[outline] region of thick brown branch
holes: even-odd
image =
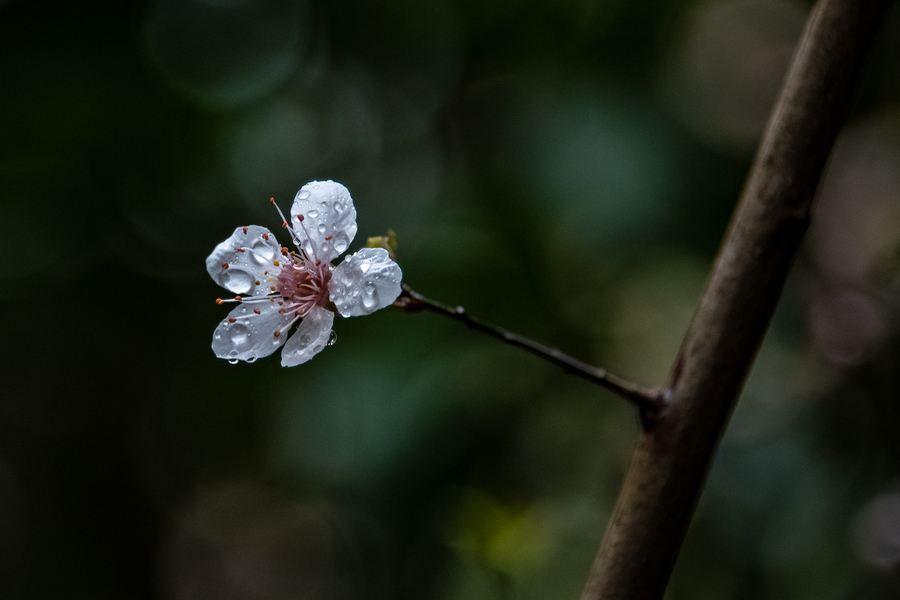
[[[633,403],[639,408],[642,422],[648,429],[665,405],[665,397],[654,391],[643,390],[634,384],[619,378],[605,370],[580,361],[562,352],[468,314],[461,306],[451,307],[425,297],[403,284],[401,296],[395,304],[407,311],[429,310],[461,322],[472,328],[497,338],[504,342],[526,350],[560,367],[569,372],[601,386],[617,394]]]
[[[798,245],[808,226],[813,197],[828,156],[848,106],[861,65],[890,0],[821,0],[813,9],[714,268],[710,281],[681,347],[670,377],[672,405],[652,430],[643,432],[581,600],[640,599],[661,599],[703,484],[711,458],[770,320]]]

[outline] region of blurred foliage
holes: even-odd
[[[356,200],[360,229],[354,247],[393,228],[406,281],[415,289],[650,386],[663,380],[699,295],[809,6],[795,0],[496,0],[382,0],[162,0],[107,2],[0,1],[0,287],[3,377],[0,404],[0,597],[21,599],[525,599],[578,597],[620,485],[638,429],[632,409],[607,393],[432,314],[391,311],[336,323],[338,342],[305,366],[281,370],[276,357],[234,366],[214,358],[209,346],[214,326],[225,314],[203,266],[205,256],[239,224],[279,225],[268,197],[284,205],[312,178],[346,183]],[[831,161],[810,235],[724,440],[671,583],[669,599],[864,599],[900,598],[900,404],[898,398],[900,259],[900,19],[895,11],[876,44],[854,110]]]

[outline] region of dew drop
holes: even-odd
[[[318,345],[314,347],[313,352],[315,354],[321,352],[321,350],[325,347],[321,344],[318,344]]]
[[[275,256],[275,251],[272,247],[260,240],[256,240],[249,246],[250,254],[254,261],[261,265],[266,264],[271,262]]]
[[[230,269],[222,271],[219,277],[219,283],[224,287],[230,291],[237,294],[243,294],[249,292],[253,284],[253,278],[246,272],[236,268],[230,268]]]
[[[307,216],[310,218],[314,218],[318,217],[319,214],[318,210],[315,209],[308,211]]]
[[[227,361],[231,364],[236,364],[240,361],[236,359],[232,359]]]
[[[375,307],[377,303],[377,293],[374,285],[370,282],[366,284],[366,285],[363,291],[362,298],[362,306],[371,312]]]
[[[250,333],[247,327],[240,323],[235,323],[230,329],[229,336],[230,334],[231,342],[234,346],[241,346],[247,343],[250,339]]]
[[[344,205],[340,202],[336,202],[334,205],[334,209],[337,214],[342,214],[344,210]]]
[[[344,252],[348,248],[349,244],[349,240],[344,232],[340,232],[335,235],[333,242],[335,251],[339,254]]]
[[[309,334],[303,334],[299,341],[301,349],[302,348],[304,348],[308,347],[312,340]]]
[[[336,341],[337,337],[335,331],[332,330],[330,333],[329,338],[326,345],[330,346],[334,344]]]
[[[326,233],[327,229],[325,223],[320,223],[317,228],[319,233],[324,235]]]
[[[368,272],[369,271],[371,267],[371,263],[367,262],[362,262],[359,267],[360,271],[364,274]]]
[[[304,200],[310,197],[310,192],[307,190],[301,190],[298,194],[297,198],[300,200]]]
[[[246,362],[251,363],[257,360],[257,357],[252,355],[245,358],[245,360]]]

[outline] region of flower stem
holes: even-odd
[[[562,352],[468,314],[462,306],[452,307],[428,298],[411,289],[408,285],[402,283],[402,293],[394,304],[407,312],[415,312],[426,310],[442,314],[465,324],[469,327],[492,336],[504,342],[526,350],[560,367],[564,370],[598,385],[628,400],[639,409],[644,427],[649,428],[667,404],[666,396],[658,390],[645,390],[602,369],[580,361]]]

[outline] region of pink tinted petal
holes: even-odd
[[[213,280],[232,293],[244,296],[261,296],[272,292],[270,288],[280,271],[280,267],[275,267],[273,262],[282,259],[281,249],[274,235],[264,227],[252,225],[237,228],[229,238],[218,245],[206,261],[207,269]]]
[[[287,331],[281,332],[291,321],[295,315],[278,313],[280,307],[278,303],[265,300],[240,303],[218,326],[214,333],[212,347],[217,357],[232,360],[240,360],[251,362],[271,354],[285,342]],[[274,331],[280,331],[279,337],[274,335]]]
[[[382,248],[364,248],[347,258],[336,267],[329,285],[330,299],[343,317],[366,315],[393,303],[402,291],[400,285],[402,274],[399,265],[389,258],[389,252]]]
[[[312,257],[324,262],[329,262],[347,249],[357,232],[356,213],[350,194],[346,187],[333,181],[313,181],[303,186],[296,196],[291,209],[291,223],[299,238],[301,248]],[[298,219],[299,214],[305,218],[301,223]]]
[[[306,362],[321,351],[328,343],[332,328],[335,313],[316,305],[303,319],[296,331],[287,342],[282,353],[282,366],[286,367],[295,366]]]

